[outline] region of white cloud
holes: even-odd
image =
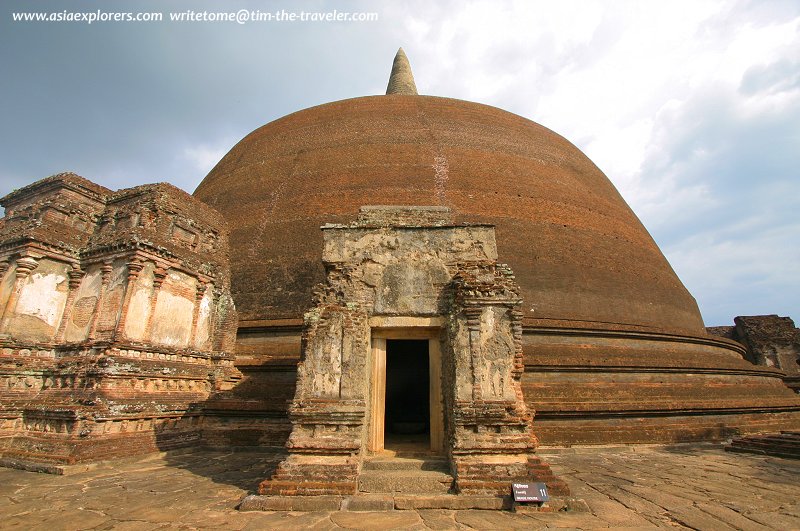
[[[203,144],[185,147],[181,156],[181,160],[189,164],[192,169],[197,171],[198,174],[206,175],[220,160],[231,148],[235,142],[231,139],[226,138],[215,142],[214,145]]]
[[[800,114],[800,14],[789,2],[755,3],[708,0],[661,3],[634,1],[604,2],[470,2],[464,6],[453,3],[426,12],[421,2],[403,15],[410,43],[404,43],[421,87],[428,87],[427,93],[481,101],[526,116],[558,132],[578,145],[611,179],[656,238],[680,276],[695,294],[706,318],[718,323],[741,313],[767,310],[800,313],[798,285],[788,264],[797,264],[795,215],[791,199],[800,189],[784,181],[795,178],[800,141],[793,117]],[[749,231],[741,217],[760,230]],[[786,187],[782,196],[767,191]]]
[[[707,324],[712,325],[730,324],[733,316],[775,313],[797,317],[796,297],[800,292],[800,279],[797,274],[797,265],[800,261],[800,246],[790,244],[800,232],[800,223],[765,228],[760,221],[751,219],[739,224],[740,230],[721,235],[710,232],[696,234],[664,250],[669,256],[674,267],[683,273],[682,279],[687,287],[705,307]]]

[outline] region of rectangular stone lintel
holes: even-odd
[[[391,329],[403,329],[403,339],[408,338],[408,334],[414,331],[409,329],[420,329],[421,332],[427,329],[440,329],[444,324],[444,318],[439,316],[420,317],[404,316],[374,316],[369,318],[369,325],[373,330],[373,337],[383,337],[383,334],[391,334]],[[430,337],[430,332],[426,332],[426,337]]]

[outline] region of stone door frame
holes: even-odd
[[[438,454],[444,454],[444,428],[442,386],[441,333],[444,321],[441,317],[374,317],[369,320],[371,331],[370,366],[370,387],[369,392],[370,408],[369,431],[367,449],[369,453],[381,453],[384,449],[386,381],[386,362],[387,340],[417,340],[428,339],[429,373],[430,450]]]

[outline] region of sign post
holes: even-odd
[[[532,482],[528,483],[512,483],[512,510],[515,510],[518,504],[534,504],[538,507],[542,507],[543,503],[549,501],[549,497],[546,484],[539,482]]]

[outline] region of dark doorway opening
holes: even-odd
[[[413,450],[422,447],[427,448],[430,444],[430,384],[428,340],[389,340],[386,345],[386,386],[384,448],[398,450]]]

